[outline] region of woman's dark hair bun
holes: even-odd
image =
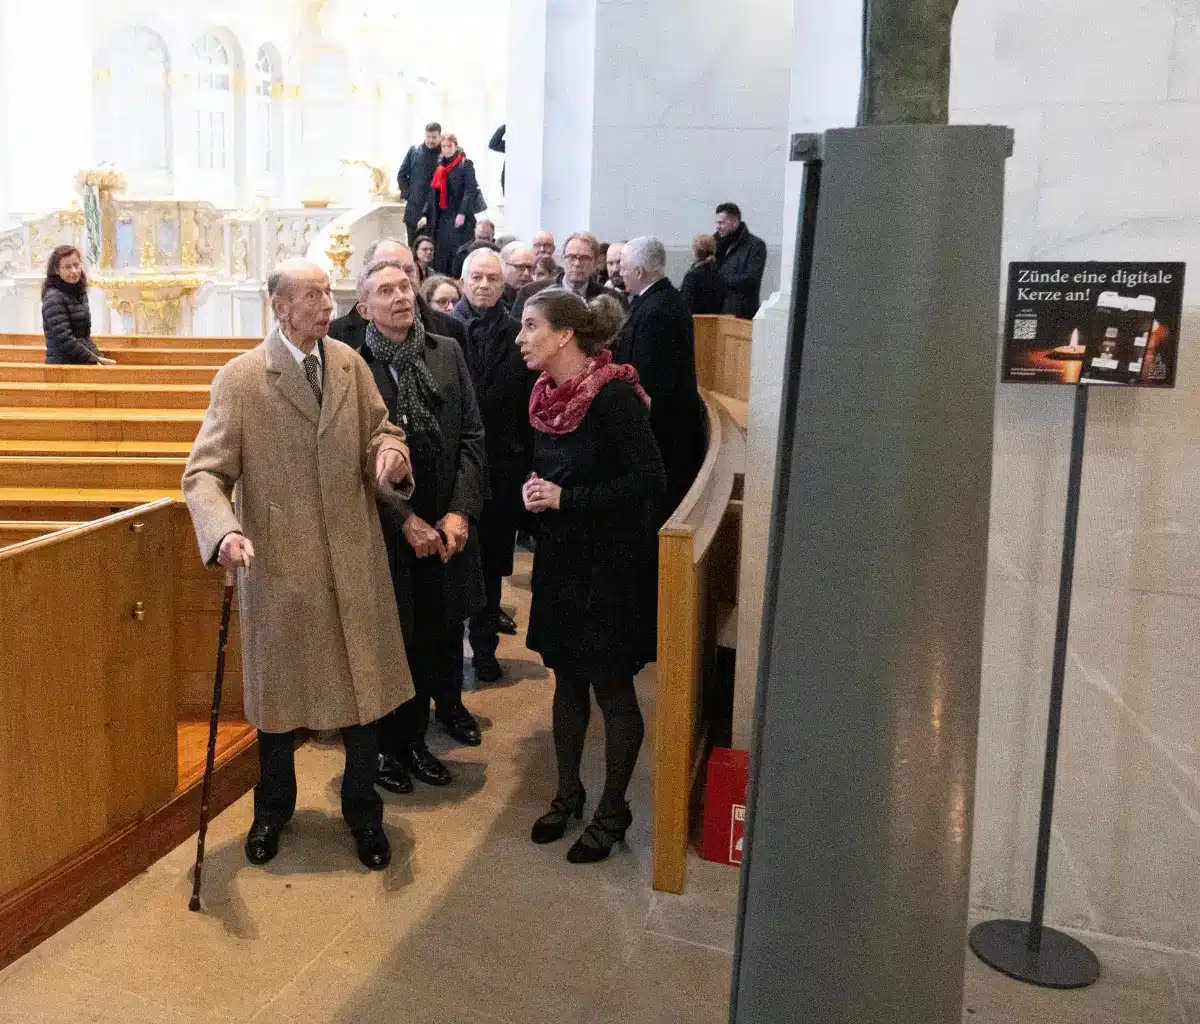
[[[624,318],[624,311],[620,302],[614,296],[600,295],[587,302],[575,294],[558,287],[550,287],[537,292],[526,301],[526,308],[538,308],[553,330],[573,330],[578,347],[589,357],[596,355],[608,345],[619,329]]]
[[[596,354],[610,343],[618,331],[624,318],[624,310],[620,302],[615,297],[601,294],[588,302],[591,323],[585,337],[580,337],[581,348],[590,356]]]

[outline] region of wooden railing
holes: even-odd
[[[740,532],[740,480],[745,454],[745,435],[719,397],[705,392],[709,439],[705,461],[690,491],[659,533],[658,646],[654,731],[654,889],[682,894],[685,884],[691,796],[703,753],[702,686],[705,668],[712,660],[719,628],[719,608],[736,604],[737,563]]]

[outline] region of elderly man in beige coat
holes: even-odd
[[[412,493],[410,461],[403,431],[391,424],[368,367],[352,349],[326,336],[332,309],[329,278],[314,264],[295,259],[280,266],[267,285],[278,325],[259,346],[226,364],[213,381],[209,407],[181,481],[204,561],[238,568],[246,716],[258,728],[261,778],[255,789],[255,819],[245,846],[249,861],[263,865],[277,854],[280,832],[296,808],[293,731],[341,729],[346,749],[341,810],[355,837],[360,861],[374,870],[387,866],[391,851],[382,826],[382,802],[372,786],[378,763],[377,720],[414,694],[375,499],[376,489],[401,485],[401,495]]]

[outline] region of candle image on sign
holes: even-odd
[[[730,844],[729,863],[734,864],[741,864],[743,855],[746,807],[742,805],[734,805],[731,809]]]
[[[1185,266],[1181,263],[1088,263],[1010,263],[1006,312],[1002,379],[1007,382],[1173,387],[1181,318]]]

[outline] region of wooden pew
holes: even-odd
[[[128,348],[109,346],[104,352],[120,366],[206,366],[219,367],[244,351],[240,349],[218,348]],[[45,351],[43,346],[11,345],[0,345],[0,362],[11,363],[33,363],[45,365]]]
[[[705,461],[691,489],[659,533],[658,642],[654,731],[654,802],[653,885],[656,890],[677,893],[684,892],[691,795],[704,752],[702,712],[702,675],[715,650],[719,604],[736,604],[737,566],[740,526],[739,476],[745,461],[745,436],[721,401],[705,392],[709,439]]]
[[[261,343],[262,338],[230,336],[210,337],[186,336],[139,336],[94,336],[93,340],[103,352],[110,346],[125,349],[147,348],[152,349],[235,349],[241,351],[250,349]],[[45,336],[40,333],[0,333],[0,345],[35,346],[45,350]]]
[[[747,410],[749,399],[752,332],[753,321],[725,315],[693,316],[697,378],[700,389],[711,392],[731,413],[736,423],[744,430],[747,425]]]
[[[177,385],[211,385],[219,366],[152,366],[134,365],[102,366],[80,365],[50,365],[25,362],[0,362],[0,382],[68,383],[85,384],[134,384],[170,387]]]
[[[205,409],[208,404],[210,387],[206,385],[184,384],[166,386],[121,384],[0,382],[0,408],[38,407],[43,408],[82,408]]]
[[[60,408],[35,407],[13,408],[0,408],[0,439],[110,441],[140,442],[145,441],[194,441],[204,415],[204,409]]]
[[[172,495],[179,490],[185,459],[165,457],[117,457],[85,456],[81,457],[0,455],[0,492],[8,488],[130,489],[155,491]]]
[[[168,499],[0,549],[0,592],[6,596],[5,615],[0,618],[0,708],[0,840],[0,967],[5,966],[137,875],[196,831],[207,713],[196,715],[201,694],[208,705],[224,573],[200,567],[185,507]],[[225,679],[225,706],[210,813],[216,815],[253,786],[257,776],[255,733],[241,718],[241,666],[235,613]]]

